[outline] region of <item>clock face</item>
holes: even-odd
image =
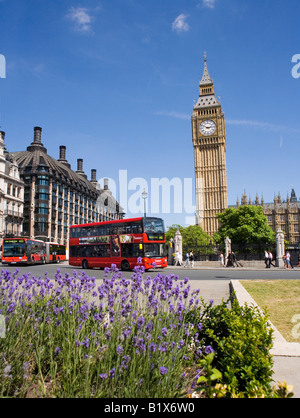
[[[214,121],[210,120],[205,120],[207,121],[203,121],[200,125],[200,132],[204,135],[209,136],[207,135],[212,135],[216,130],[216,125]]]

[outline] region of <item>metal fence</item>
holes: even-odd
[[[276,259],[276,249],[274,243],[273,245],[267,244],[260,243],[256,244],[243,244],[245,245],[232,244],[232,250],[236,255],[237,259],[241,261],[260,261],[264,260],[264,255],[265,251],[271,252],[273,256],[273,259]]]

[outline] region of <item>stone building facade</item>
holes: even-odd
[[[294,188],[292,189],[291,196],[287,196],[286,200],[283,200],[280,194],[274,197],[274,201],[271,203],[265,203],[263,197],[260,201],[258,195],[253,202],[250,197],[249,199],[246,193],[242,196],[241,201],[237,200],[237,207],[241,205],[254,205],[263,207],[263,211],[268,221],[269,226],[276,232],[280,228],[284,234],[285,240],[292,244],[300,244],[300,201],[298,201]]]
[[[92,169],[90,181],[83,169],[83,160],[78,158],[76,172],[72,170],[66,158],[66,146],[60,146],[58,160],[48,155],[47,150],[42,143],[42,128],[34,127],[34,140],[26,151],[16,152],[8,155],[13,155],[20,171],[21,178],[24,182],[25,187],[24,198],[24,222],[23,227],[25,236],[51,242],[68,245],[69,229],[71,225],[105,221],[123,218],[124,214],[113,196],[109,192],[107,183],[103,191],[97,181],[97,171]]]
[[[226,157],[226,142],[225,117],[220,103],[215,96],[214,84],[208,72],[206,55],[203,76],[199,86],[200,90],[199,98],[193,109],[192,122],[192,131],[194,151],[195,165],[196,201],[196,224],[200,225],[206,233],[211,236],[218,231],[218,222],[216,215],[228,208],[227,180]]]
[[[13,155],[9,155],[5,147],[5,133],[1,131],[0,134],[0,238],[4,238],[6,236],[15,236],[22,235],[23,231],[23,220],[24,198],[24,184],[20,177],[18,165]]]

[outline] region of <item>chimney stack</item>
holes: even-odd
[[[97,171],[96,169],[92,169],[91,172],[91,182],[97,182]]]
[[[60,146],[60,154],[59,161],[66,161],[66,146]]]
[[[104,179],[104,189],[105,191],[109,190],[109,179]]]
[[[68,162],[66,158],[66,146],[60,146],[59,156],[59,160],[58,161],[62,163],[67,167],[68,167],[70,170],[71,166]]]
[[[83,173],[83,159],[78,159],[77,162],[77,173]]]
[[[35,127],[34,130],[34,144],[41,144],[41,138],[42,128],[40,127]]]
[[[47,153],[47,149],[45,148],[41,142],[42,127],[34,127],[34,140],[28,148],[27,146],[27,150],[30,151],[34,151],[38,149],[39,151]]]
[[[0,140],[4,145],[5,137],[5,132],[1,131],[0,132]]]

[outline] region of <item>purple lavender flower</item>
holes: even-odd
[[[89,341],[91,341],[87,338],[85,338],[85,340],[83,344],[82,345],[86,348],[90,347],[89,346]]]
[[[168,332],[167,328],[163,327],[165,328],[162,328],[161,332],[162,330],[162,335],[165,337],[166,336]]]
[[[151,352],[155,352],[157,347],[157,345],[153,342],[151,342],[149,346],[150,353]]]
[[[142,328],[144,326],[145,322],[145,318],[143,317],[139,317],[137,323],[137,325],[138,329]]]
[[[122,346],[118,346],[117,349],[117,354],[120,355],[123,353],[123,347]]]
[[[168,372],[168,368],[164,367],[160,367],[159,369],[160,373],[162,376],[167,374]]]
[[[115,368],[114,368],[109,371],[110,379],[112,379],[115,375]]]
[[[205,348],[205,353],[208,354],[214,353],[214,350],[213,349],[210,345]]]
[[[108,376],[106,373],[103,373],[98,376],[103,380],[109,377]]]

